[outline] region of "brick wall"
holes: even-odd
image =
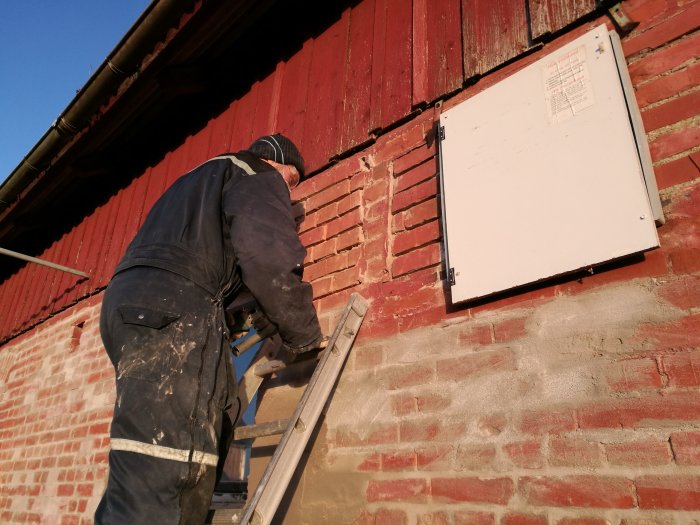
[[[370,300],[370,311],[331,403],[278,517],[285,523],[348,523],[360,525],[525,524],[572,525],[698,525],[700,519],[700,148],[698,104],[700,2],[679,0],[629,0],[622,4],[630,17],[642,23],[623,42],[647,131],[667,222],[659,230],[661,248],[634,260],[601,268],[591,275],[573,277],[462,306],[450,306],[442,276],[436,152],[432,131],[440,109],[428,109],[358,153],[303,183],[295,192],[309,212],[300,232],[308,250],[306,270],[326,332],[353,290]],[[98,342],[99,295],[55,317],[0,349],[0,523],[88,523],[105,482],[108,423],[114,396],[112,370]],[[542,56],[541,51],[491,74],[444,104],[449,107]],[[262,405],[263,417],[275,417],[283,404],[281,389],[268,392]],[[542,52],[582,34],[600,20],[565,34]]]
[[[114,400],[114,377],[111,365],[102,348],[99,333],[99,308],[101,296],[97,296],[47,321],[34,330],[14,340],[0,350],[0,523],[88,524],[103,490],[107,471],[108,434]]]

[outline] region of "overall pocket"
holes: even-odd
[[[174,354],[172,346],[173,333],[170,326],[180,318],[180,314],[142,306],[120,305],[117,310],[121,318],[120,334],[115,338],[122,344],[118,344],[116,350],[119,354],[113,361],[117,361],[117,379],[124,377],[157,382],[169,373],[174,359]]]

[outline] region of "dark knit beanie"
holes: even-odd
[[[262,159],[269,160],[282,164],[292,165],[296,167],[303,178],[305,172],[303,159],[298,149],[291,140],[280,134],[273,135],[266,135],[259,138],[248,148],[249,152]]]

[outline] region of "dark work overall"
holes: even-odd
[[[230,364],[220,304],[206,291],[189,280],[168,271],[144,267],[136,267],[116,274],[105,293],[101,316],[101,330],[104,344],[116,372],[116,399],[111,434],[108,488],[95,514],[96,525],[193,524],[204,523],[216,479],[222,424],[230,429],[232,423],[225,411],[229,398],[235,399],[235,385],[231,384]]]

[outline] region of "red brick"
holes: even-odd
[[[427,501],[429,493],[429,488],[428,481],[424,479],[395,479],[393,480],[370,480],[367,491],[367,500],[370,502],[391,501],[402,502],[423,502]]]
[[[641,326],[636,335],[636,339],[645,342],[655,342],[657,349],[661,350],[687,348],[695,348],[700,346],[700,314],[686,316],[679,320],[666,323],[652,324],[646,324]]]
[[[670,256],[670,260],[674,273],[680,275],[694,273],[700,271],[700,248],[690,248],[688,249],[676,249],[671,252]]]
[[[688,310],[695,307],[700,307],[700,277],[696,276],[684,276],[676,280],[664,283],[660,286],[658,295],[676,307]]]
[[[632,359],[611,363],[605,370],[605,378],[610,389],[614,392],[628,392],[649,389],[654,389],[662,387],[662,380],[655,360],[648,358],[643,358],[639,359]]]
[[[645,253],[642,260],[638,262],[620,261],[614,262],[607,266],[595,268],[593,275],[581,275],[577,279],[549,288],[557,295],[573,295],[583,293],[600,288],[606,285],[629,281],[633,279],[664,276],[668,275],[668,268],[665,253],[661,250],[654,250]]]
[[[466,510],[462,511],[457,511],[453,513],[454,525],[495,525],[495,518],[492,513],[475,511],[469,511]]]
[[[392,264],[392,274],[394,278],[429,267],[436,265],[441,262],[441,253],[439,244],[431,244],[395,258]]]
[[[500,521],[500,525],[548,525],[548,521],[547,516],[509,512],[502,517]]]
[[[451,405],[451,397],[437,393],[425,393],[427,394],[415,395],[417,410],[421,414],[440,412]]]
[[[396,178],[394,185],[394,191],[397,193],[401,192],[426,180],[436,176],[437,170],[437,165],[435,159],[432,158],[418,165]]]
[[[386,378],[388,390],[396,390],[413,386],[426,384],[431,382],[435,375],[435,371],[431,365],[426,365],[415,364],[411,365],[401,365],[388,368],[382,373]]]
[[[496,447],[492,444],[460,444],[455,453],[455,465],[459,471],[468,470],[474,471],[491,469],[494,467],[494,463],[496,456]]]
[[[358,465],[357,470],[361,472],[370,471],[379,471],[381,468],[381,454],[375,453],[366,458]]]
[[[446,512],[434,512],[432,513],[419,515],[417,525],[451,525],[451,521],[448,516]]]
[[[582,439],[563,437],[552,437],[549,443],[548,460],[550,465],[555,466],[588,467],[599,467],[602,463],[602,451],[599,444]]]
[[[436,153],[434,144],[433,146],[422,145],[421,146],[396,159],[393,166],[395,175],[401,174],[409,169],[434,157]]]
[[[697,49],[700,48],[700,34],[695,34],[680,40],[668,46],[655,51],[647,55],[643,58],[632,63],[628,67],[633,84],[639,84],[663,73],[673,70],[685,62],[691,60],[697,56]]]
[[[421,203],[393,216],[392,225],[392,232],[396,233],[405,229],[410,229],[432,220],[436,219],[439,215],[439,204],[436,198],[433,198]]]
[[[516,357],[510,348],[495,350],[484,350],[464,355],[457,358],[444,359],[437,361],[437,370],[438,378],[442,380],[461,380],[476,376],[488,375],[499,372],[516,370]]]
[[[354,523],[354,525],[407,525],[408,521],[407,515],[404,511],[398,510],[379,509],[375,512],[364,511]]]
[[[332,274],[332,291],[337,292],[360,284],[359,271],[358,267],[351,267],[347,269]]]
[[[517,318],[515,319],[511,319],[498,323],[493,326],[494,340],[495,342],[500,343],[508,342],[519,338],[526,335],[527,331],[525,326],[527,318]]]
[[[671,445],[676,463],[680,465],[700,465],[700,431],[690,431],[686,432],[678,432],[671,434]]]
[[[654,171],[659,189],[661,190],[696,179],[700,176],[700,157],[697,162],[693,160],[692,154],[655,167]]]
[[[89,435],[96,435],[105,434],[109,433],[110,425],[109,421],[104,423],[91,425],[89,428]]]
[[[662,358],[662,363],[663,369],[669,381],[669,386],[680,387],[700,386],[700,351],[690,351],[664,355]]]
[[[72,496],[74,494],[75,490],[75,486],[71,484],[61,484],[59,485],[58,485],[56,494],[60,497]]]
[[[415,396],[411,394],[402,394],[391,396],[390,401],[393,415],[398,416],[402,416],[418,412],[417,411],[417,401]]]
[[[610,522],[607,520],[602,518],[586,517],[577,517],[575,518],[563,518],[557,521],[557,525],[610,525]]]
[[[338,202],[334,202],[317,210],[315,213],[317,224],[321,225],[339,216],[338,207]]]
[[[336,240],[335,247],[338,252],[361,245],[363,240],[363,235],[361,227],[357,227],[339,235],[335,238]],[[353,255],[353,259],[351,264],[355,264],[359,261],[360,253],[359,248]]]
[[[77,491],[78,495],[85,497],[91,497],[93,493],[93,488],[94,488],[92,484],[79,484],[77,487]]]
[[[482,325],[472,325],[467,327],[459,333],[458,340],[461,346],[473,344],[482,345],[487,345],[493,343],[493,332],[491,324],[484,324]]]
[[[389,195],[390,187],[388,176],[387,178],[378,180],[366,186],[363,190],[362,196],[363,196],[365,203],[371,203],[382,200],[387,200]]]
[[[377,142],[375,149],[374,162],[381,163],[387,160],[394,159],[409,151],[417,146],[425,143],[425,133],[421,125],[417,125],[408,129],[402,128],[396,131],[395,134],[390,134],[382,136]]]
[[[522,432],[528,434],[541,434],[566,432],[576,430],[576,423],[573,410],[567,410],[543,409],[545,410],[529,411],[523,413],[518,429]]]
[[[360,210],[356,209],[326,224],[326,238],[330,238],[361,224],[362,220],[361,217]]]
[[[492,413],[479,418],[477,422],[477,429],[482,436],[490,437],[499,435],[503,432],[509,422],[502,413]]]
[[[700,477],[694,476],[644,476],[635,480],[639,502],[639,509],[663,509],[688,511],[693,510],[700,510]]]
[[[304,279],[308,281],[314,281],[322,277],[330,274],[340,269],[347,268],[346,264],[347,256],[343,254],[325,258],[318,262],[309,265],[304,268]]]
[[[664,103],[642,113],[642,117],[645,129],[647,133],[652,131],[690,118],[698,114],[700,106],[700,91],[695,91],[670,100]]]
[[[432,221],[410,230],[401,233],[397,233],[394,238],[393,249],[394,255],[399,255],[436,241],[440,239],[440,225],[438,221]]]
[[[462,436],[465,431],[465,422],[452,419],[442,419],[426,418],[428,419],[410,420],[404,420],[399,423],[399,438],[402,443],[413,442],[452,441]]]
[[[538,469],[544,467],[544,460],[542,452],[542,444],[538,441],[522,441],[504,445],[503,449],[510,459],[513,464],[521,468],[534,469]]]
[[[689,7],[686,11],[679,11],[666,19],[651,29],[623,41],[623,50],[625,55],[629,56],[644,50],[651,50],[659,47],[697,28],[697,20],[700,19],[700,10],[697,5]],[[635,21],[641,18],[634,16]]]
[[[652,517],[645,517],[641,518],[624,518],[620,521],[619,525],[675,525],[676,521],[672,518]]]
[[[641,441],[617,443],[605,444],[604,446],[608,462],[613,465],[629,466],[636,467],[648,467],[664,465],[671,463],[672,457],[668,442],[664,441]]]
[[[355,369],[362,370],[376,368],[384,362],[384,349],[380,346],[372,346],[370,347],[356,348],[352,353],[354,356],[354,363]]]
[[[540,506],[569,507],[618,508],[633,508],[636,504],[634,490],[634,484],[628,478],[581,475],[557,478],[545,477],[524,477],[519,479],[518,486],[518,492],[528,504]]]
[[[400,451],[389,453],[381,453],[381,467],[383,471],[415,470],[417,463],[416,453],[412,450],[408,451]]]
[[[700,126],[695,125],[678,129],[662,135],[649,144],[650,153],[653,161],[656,162],[673,156],[689,150],[700,144]]]
[[[433,178],[410,188],[405,191],[395,194],[392,200],[391,212],[394,214],[411,207],[428,199],[435,196],[438,192],[437,179]]]
[[[311,283],[313,290],[313,299],[315,300],[328,295],[333,290],[332,283],[332,276],[327,276],[319,279]]]
[[[650,104],[666,99],[695,86],[700,82],[700,63],[696,63],[689,66],[659,78],[642,86],[637,86],[635,92],[636,98],[640,107],[644,107]]]
[[[509,478],[484,479],[476,477],[460,477],[458,478],[434,478],[431,482],[433,498],[437,501],[488,503],[503,505],[507,505],[514,493],[514,482]]]
[[[416,448],[417,466],[419,470],[436,471],[444,471],[450,469],[452,464],[452,459],[454,452],[454,447],[450,445],[434,445]]]
[[[607,428],[640,428],[654,424],[674,422],[695,421],[700,419],[700,393],[691,393],[693,392],[664,395],[649,395],[632,398],[604,400],[586,405],[577,410],[577,419],[580,429]]]
[[[350,180],[345,179],[330,187],[308,198],[304,205],[307,213],[318,209],[323,206],[333,202],[342,198],[350,193]]]

